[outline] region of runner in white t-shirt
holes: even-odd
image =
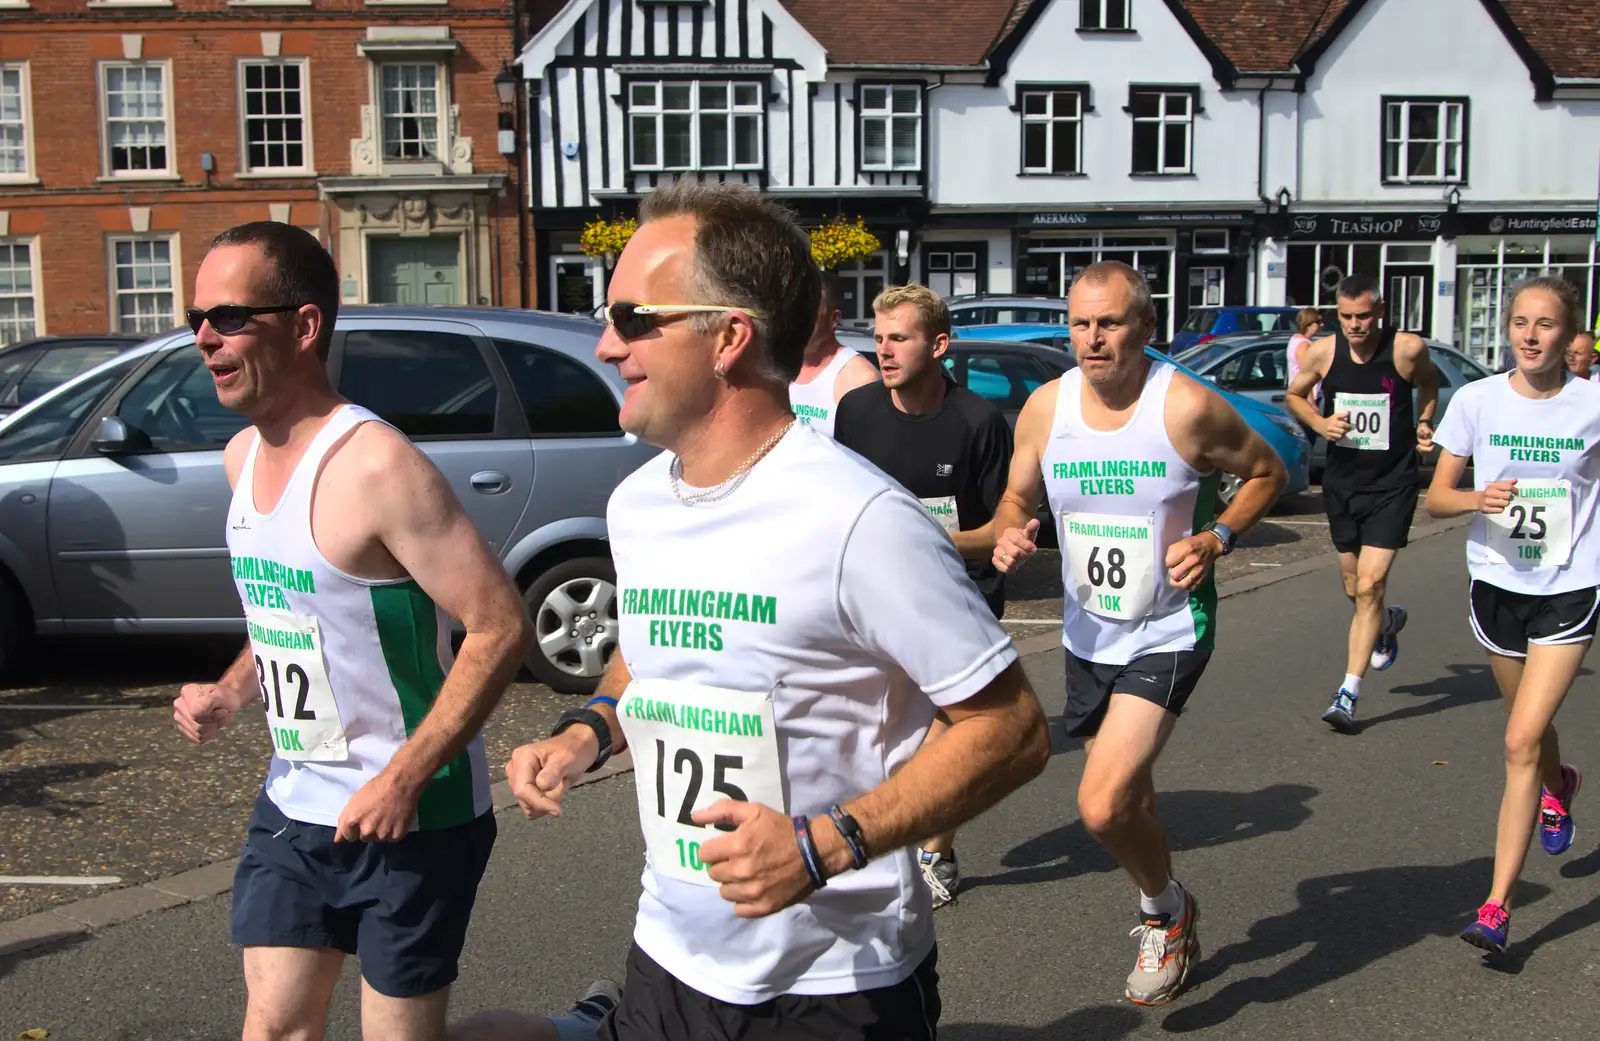
[[[1077,801],[1084,824],[1130,874],[1140,893],[1139,955],[1124,992],[1135,1003],[1155,1005],[1175,998],[1199,952],[1196,902],[1172,876],[1170,851],[1155,812],[1153,766],[1209,661],[1215,637],[1217,597],[1211,567],[1271,507],[1288,479],[1282,461],[1214,389],[1145,352],[1157,320],[1148,284],[1134,269],[1116,261],[1085,267],[1069,292],[1069,326],[1078,368],[1033,392],[1018,419],[1009,485],[992,523],[999,536],[993,563],[1003,572],[1015,571],[1035,550],[1038,503],[1047,496],[1060,533],[1068,700],[1062,719],[1068,734],[1091,739]],[[1243,479],[1231,506],[1213,522],[1219,474],[1225,471]]]
[[[564,716],[550,739],[517,749],[508,768],[512,790],[529,816],[561,812],[567,786],[617,748],[631,750],[647,857],[622,1002],[600,1036],[619,1041],[687,1041],[710,1037],[932,1041],[938,1014],[931,898],[916,867],[915,844],[966,821],[1042,770],[1050,750],[1044,718],[1008,639],[972,583],[951,540],[918,500],[854,454],[793,419],[787,394],[816,308],[818,278],[804,234],[782,208],[743,186],[690,182],[656,190],[641,205],[642,225],[619,259],[609,290],[611,323],[597,351],[629,383],[619,421],[625,430],[667,450],[621,483],[607,510],[621,616],[619,649],[593,702]],[[918,750],[938,707],[953,721],[942,739]]]
[[[1592,381],[1600,379],[1600,372],[1594,369],[1596,339],[1593,334],[1581,332],[1575,335],[1566,350],[1566,366],[1568,371],[1579,378]]]
[[[801,368],[789,387],[789,400],[792,411],[800,421],[831,437],[835,428],[837,404],[849,391],[881,379],[877,368],[858,352],[839,343],[836,334],[841,315],[839,303],[840,288],[836,276],[824,273],[818,313],[810,340],[806,344]]]
[[[1473,513],[1466,550],[1471,577],[1470,618],[1475,635],[1489,652],[1491,670],[1511,713],[1504,740],[1506,779],[1499,817],[1494,873],[1490,894],[1462,939],[1497,954],[1507,949],[1510,905],[1537,820],[1543,849],[1552,856],[1567,851],[1573,840],[1572,802],[1582,783],[1578,769],[1562,764],[1553,721],[1593,640],[1600,611],[1600,535],[1593,526],[1600,493],[1600,387],[1568,373],[1564,354],[1579,321],[1579,306],[1573,286],[1557,276],[1526,280],[1512,290],[1507,328],[1517,368],[1459,389],[1434,439],[1443,450],[1426,498],[1425,508],[1437,518]],[[1472,490],[1457,489],[1469,458],[1475,471]]]

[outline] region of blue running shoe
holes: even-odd
[[[1561,768],[1564,784],[1563,791],[1559,796],[1542,787],[1540,816],[1541,820],[1540,834],[1542,846],[1547,854],[1558,855],[1567,851],[1572,844],[1575,834],[1575,826],[1571,814],[1571,805],[1581,786],[1582,775],[1576,768],[1564,764]]]
[[[1509,914],[1499,903],[1487,902],[1479,908],[1476,919],[1461,935],[1461,939],[1474,946],[1493,954],[1504,954],[1508,946],[1508,934]]]
[[[1405,627],[1408,617],[1404,608],[1397,606],[1386,607],[1384,624],[1370,658],[1370,667],[1379,671],[1388,670],[1398,658],[1398,633]]]
[[[1321,718],[1336,730],[1342,733],[1349,734],[1354,732],[1357,696],[1341,689],[1336,695],[1330,706],[1323,714]]]

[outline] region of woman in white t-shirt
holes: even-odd
[[[1315,308],[1308,307],[1300,310],[1296,316],[1297,331],[1288,342],[1286,353],[1287,379],[1285,386],[1292,385],[1301,367],[1307,351],[1320,333],[1322,324],[1321,315]],[[1320,396],[1321,384],[1319,383],[1312,393],[1312,402],[1320,405]]]
[[[1567,851],[1573,840],[1572,802],[1582,784],[1579,771],[1562,763],[1553,722],[1595,634],[1600,605],[1600,539],[1592,534],[1600,472],[1600,386],[1569,374],[1564,353],[1577,331],[1579,308],[1574,287],[1560,278],[1539,276],[1515,287],[1509,308],[1508,331],[1516,368],[1459,389],[1433,439],[1442,451],[1424,506],[1437,518],[1472,513],[1467,552],[1471,582],[1470,619],[1476,637],[1489,652],[1491,670],[1511,713],[1505,736],[1506,780],[1499,817],[1494,873],[1490,894],[1462,939],[1497,954],[1507,949],[1510,902],[1537,819],[1543,849],[1552,856]],[[1469,458],[1474,462],[1474,488],[1457,489]]]

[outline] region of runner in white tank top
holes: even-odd
[[[1578,326],[1580,306],[1572,285],[1559,277],[1543,276],[1518,284],[1509,301],[1507,331],[1516,365],[1514,371],[1480,380],[1458,390],[1433,440],[1442,450],[1424,505],[1436,518],[1472,514],[1466,551],[1471,579],[1469,617],[1475,635],[1488,652],[1492,672],[1511,713],[1505,734],[1505,777],[1491,890],[1462,938],[1477,947],[1501,954],[1508,944],[1510,906],[1537,818],[1542,847],[1551,856],[1567,852],[1574,839],[1572,805],[1583,778],[1575,766],[1563,765],[1553,719],[1567,695],[1595,635],[1600,608],[1600,532],[1594,527],[1600,495],[1600,387],[1568,371],[1567,350]],[[1473,488],[1458,489],[1469,458],[1474,466]]]
[[[438,470],[396,430],[336,396],[324,370],[341,284],[333,261],[312,236],[293,226],[263,221],[225,231],[201,265],[189,319],[222,403],[254,423],[228,443],[223,462],[234,491],[225,537],[245,614],[249,644],[218,682],[185,685],[174,705],[175,724],[191,741],[204,742],[242,711],[263,704],[275,752],[251,821],[232,891],[231,938],[243,948],[248,991],[245,1036],[320,1036],[343,953],[359,955],[367,1031],[395,1037],[443,1038],[444,1014],[475,895],[496,832],[479,730],[522,661],[530,630],[515,589]],[[451,663],[448,616],[467,629],[459,658]]]
[[[634,756],[646,862],[626,985],[606,1036],[617,1041],[689,1041],[709,1036],[752,1038],[812,1037],[933,1041],[938,1012],[931,900],[910,849],[929,834],[952,829],[1037,773],[1048,760],[1048,735],[1011,643],[973,586],[952,541],[916,499],[858,456],[793,420],[784,378],[797,371],[818,292],[807,239],[785,210],[743,186],[681,181],[645,197],[639,227],[617,263],[609,291],[620,299],[673,300],[726,308],[710,332],[685,322],[664,323],[632,339],[609,327],[597,349],[629,385],[620,419],[623,429],[667,450],[620,484],[608,509],[622,618],[621,641],[593,704],[559,723],[552,738],[516,749],[508,774],[513,792],[529,815],[578,810],[560,797],[597,759],[626,744]],[[727,240],[735,228],[749,261],[698,251],[697,242]],[[937,705],[953,722],[940,741],[918,748]]]
[[[1124,988],[1127,998],[1141,1004],[1162,1004],[1177,995],[1199,953],[1196,902],[1169,874],[1170,853],[1154,813],[1153,764],[1209,660],[1215,634],[1216,593],[1210,565],[1270,508],[1288,479],[1282,462],[1218,393],[1145,350],[1156,322],[1148,287],[1138,273],[1121,263],[1105,262],[1084,269],[1069,293],[1069,324],[1078,368],[1033,393],[1018,419],[1009,487],[992,523],[998,532],[995,567],[1012,572],[1034,551],[1039,501],[1048,496],[1062,551],[1068,703],[1063,716],[1069,733],[1091,739],[1077,800],[1086,827],[1113,852],[1140,890],[1139,956]],[[1219,521],[1211,521],[1220,471],[1243,478],[1238,493]]]
[[[789,404],[798,420],[829,437],[833,436],[837,403],[848,391],[880,379],[876,366],[859,352],[837,343],[836,332],[840,316],[837,281],[834,277],[825,274],[818,316],[804,354],[800,372],[789,385]]]

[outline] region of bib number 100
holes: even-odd
[[[673,774],[680,777],[687,774],[688,782],[675,819],[678,824],[690,827],[702,827],[692,817],[707,772],[699,753],[689,748],[678,748],[671,754]],[[749,802],[746,792],[728,780],[728,773],[743,769],[745,759],[739,755],[714,754],[712,758],[711,790],[731,800]],[[656,739],[656,808],[658,816],[668,820],[667,777],[669,751],[664,740]],[[681,866],[700,872],[704,867],[699,859],[699,842],[675,839]],[[734,831],[733,826],[719,822],[715,827],[722,831]]]
[[[1373,435],[1381,431],[1383,415],[1375,411],[1355,411],[1350,415],[1351,428],[1355,433]]]

